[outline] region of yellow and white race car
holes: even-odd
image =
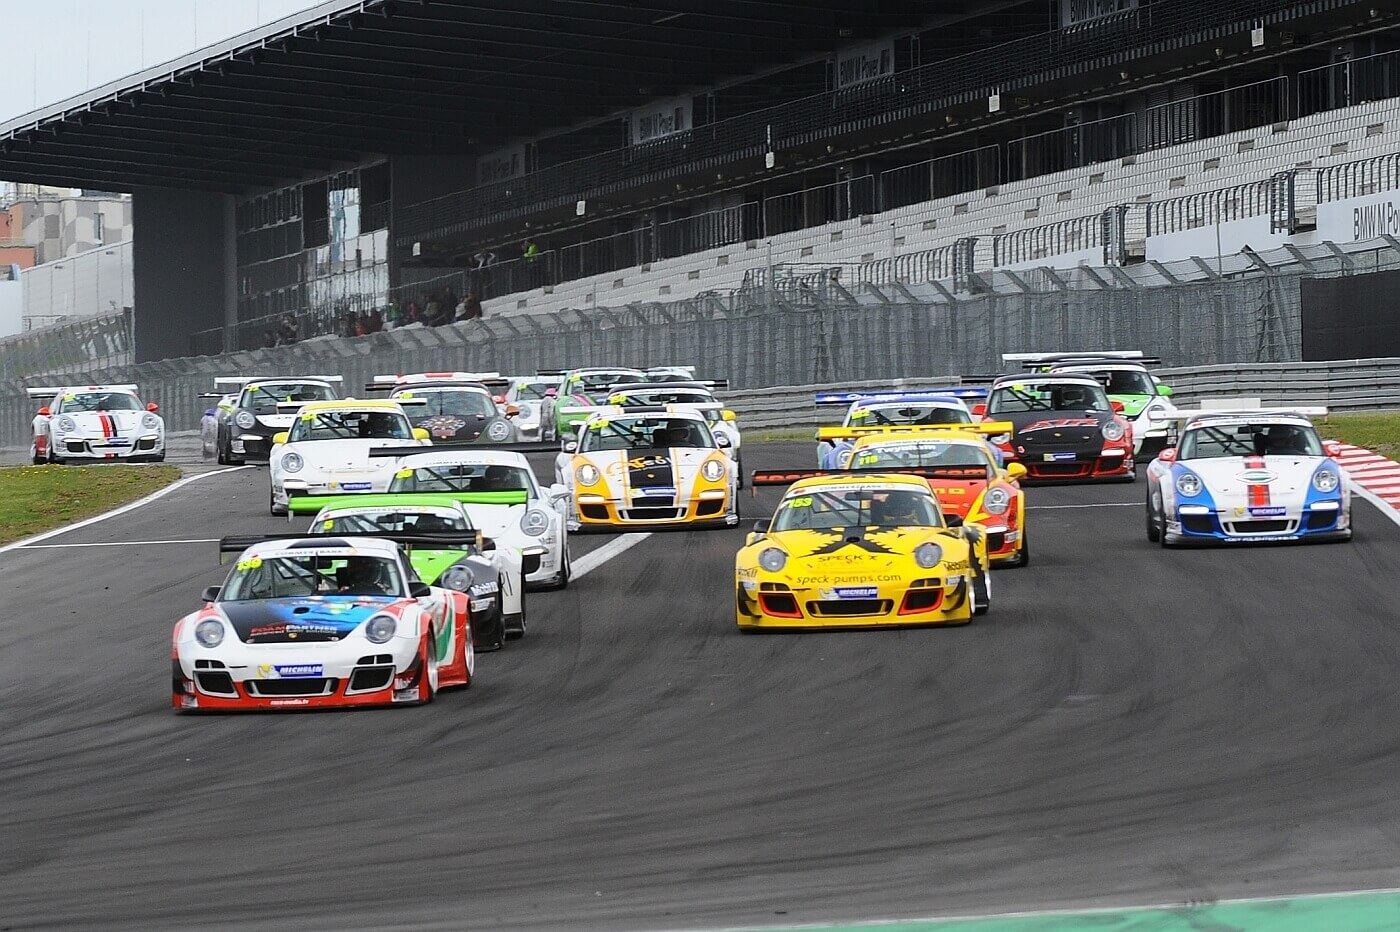
[[[556,480],[568,488],[573,502],[566,522],[570,531],[618,527],[695,526],[734,526],[738,525],[737,468],[728,454],[728,437],[712,433],[704,413],[678,406],[641,409],[610,406],[600,408],[578,427],[577,439],[568,439],[556,461]]]
[[[944,515],[926,479],[913,475],[848,473],[803,479],[791,485],[771,521],[759,522],[736,558],[736,612],[738,627],[746,632],[767,628],[838,628],[896,625],[963,624],[987,611],[991,605],[990,570],[985,529]],[[755,473],[755,485],[766,484],[763,473]]]

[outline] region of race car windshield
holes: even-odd
[[[406,417],[397,411],[325,411],[300,415],[290,431],[289,442],[324,440],[367,439],[386,439],[405,440],[412,439],[412,429]]]
[[[444,464],[412,468],[410,476],[396,475],[390,486],[390,492],[488,492],[525,490],[534,498],[536,489],[532,473],[526,468],[501,464]]]
[[[1311,426],[1261,423],[1237,425],[1201,426],[1184,433],[1178,447],[1178,460],[1264,456],[1325,456],[1319,436]]]
[[[462,514],[444,511],[419,511],[403,510],[333,515],[321,521],[313,530],[318,533],[373,536],[378,533],[441,533],[474,530]]]
[[[396,562],[388,558],[358,555],[280,555],[275,557],[242,559],[237,565],[220,594],[220,601],[242,601],[336,595],[383,596],[400,596],[404,594],[404,584]]]
[[[862,449],[853,458],[852,467],[861,470],[887,468],[930,467],[943,468],[966,473],[969,478],[990,478],[995,467],[987,451],[971,444],[929,441],[883,444]]]
[[[881,426],[886,425],[971,423],[972,419],[969,412],[961,408],[942,406],[902,404],[891,404],[857,408],[849,413],[846,426]]]
[[[1082,373],[1101,381],[1109,395],[1157,395],[1156,383],[1146,371],[1130,370],[1104,370],[1094,371],[1086,370]]]
[[[552,388],[556,388],[555,384],[541,382],[539,383],[517,383],[513,393],[515,400],[529,401],[534,400],[542,400],[547,397],[547,391]]]
[[[114,392],[94,392],[68,395],[63,396],[58,410],[67,413],[102,411],[137,410],[144,410],[144,407],[136,397],[130,394]]]
[[[589,393],[606,391],[611,385],[620,384],[641,383],[647,380],[641,373],[611,372],[598,372],[576,375],[572,381],[571,390]]]
[[[704,421],[690,418],[613,418],[591,425],[584,433],[579,448],[582,453],[615,450],[637,450],[683,448],[713,449],[717,446]]]
[[[426,405],[413,405],[408,409],[410,416],[448,415],[486,419],[497,417],[499,413],[490,396],[482,391],[465,389],[460,390],[442,389],[427,391],[421,390],[402,393],[393,397],[406,400],[423,399]]]
[[[244,391],[240,406],[255,413],[264,415],[277,413],[277,405],[281,403],[335,400],[335,393],[328,385],[304,383],[289,382],[287,383],[261,383],[249,386]]]
[[[996,387],[992,392],[988,405],[988,415],[1046,411],[1109,411],[1113,409],[1102,386],[1083,383],[1015,383]]]
[[[931,495],[911,490],[862,488],[846,490],[816,491],[788,496],[780,505],[771,530],[776,532],[807,529],[925,527],[942,527],[941,517]]]
[[[695,391],[654,390],[650,391],[629,391],[613,397],[618,398],[614,403],[626,405],[657,406],[672,404],[716,404],[716,399],[711,394]]]

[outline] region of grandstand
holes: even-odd
[[[340,0],[0,126],[0,178],[133,189],[137,215],[135,355],[140,360],[255,346],[286,314],[299,318],[302,336],[332,331],[342,316],[480,294],[489,317],[666,301],[734,290],[760,293],[786,280],[831,280],[843,286],[930,283],[949,293],[977,292],[992,271],[1150,263],[1327,242],[1349,243],[1388,233],[1388,192],[1400,187],[1395,161],[1400,109],[1400,3],[1339,0],[1023,0],[979,0],[951,12],[919,12],[911,4],[762,0],[653,4],[554,2],[458,5],[395,0]]]

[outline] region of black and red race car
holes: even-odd
[[[1028,480],[1084,481],[1093,480],[1133,482],[1136,477],[1132,423],[1122,416],[1122,403],[1109,400],[1102,385],[1093,378],[1074,375],[1034,374],[1002,376],[990,386],[986,403],[973,406],[973,414],[988,421],[1009,422],[1014,426],[1013,432],[988,438],[1001,452],[1005,463],[1019,462],[1025,467]]]

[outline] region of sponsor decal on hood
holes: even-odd
[[[219,603],[219,607],[241,640],[248,644],[338,642],[374,615],[400,601],[392,597],[341,596],[332,595],[323,597],[256,600]]]

